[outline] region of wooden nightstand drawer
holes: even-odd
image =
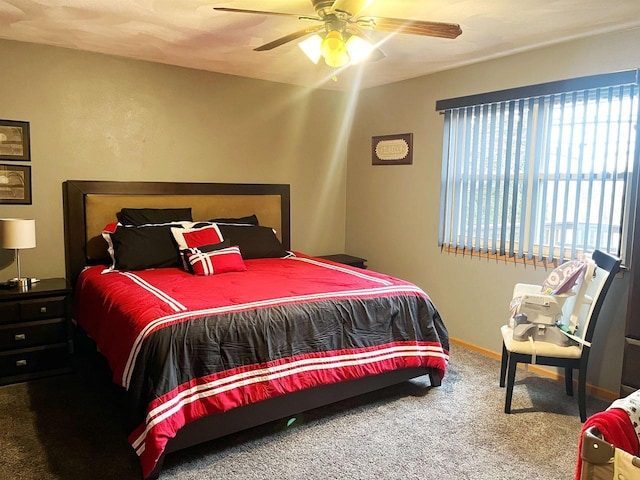
[[[34,282],[26,291],[17,288],[0,289],[0,385],[24,381],[46,376],[71,372],[71,355],[73,351],[70,323],[71,286],[64,278],[51,278]]]
[[[48,318],[61,317],[65,317],[66,307],[65,300],[62,296],[58,298],[53,298],[23,301],[20,305],[20,318],[23,320],[35,320]]]
[[[67,341],[68,335],[68,327],[66,319],[55,319],[49,320],[7,325],[0,327],[0,350],[5,350],[30,347],[40,345],[63,343]]]
[[[45,347],[39,347],[0,353],[0,370],[4,376],[11,377],[39,372],[65,368],[69,366],[69,357],[66,344],[51,348]],[[0,383],[8,383],[2,380],[0,377]]]
[[[19,303],[15,302],[9,302],[7,303],[0,303],[0,324],[13,323],[19,320]]]

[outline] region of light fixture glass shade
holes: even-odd
[[[335,30],[332,30],[327,34],[322,42],[321,47],[322,54],[327,64],[332,67],[341,67],[349,62],[349,56],[343,39],[341,33]]]
[[[0,219],[0,247],[7,249],[19,249],[36,248],[35,220],[31,219]]]
[[[367,40],[355,35],[350,35],[345,44],[343,36],[339,31],[333,30],[326,34],[324,38],[320,34],[315,34],[298,43],[299,47],[314,64],[318,63],[320,57],[324,57],[326,64],[332,67],[341,67],[349,63],[356,64],[366,59],[373,50],[376,47]]]
[[[368,57],[375,47],[368,41],[356,35],[351,35],[346,43],[346,47],[352,64],[356,64]]]
[[[316,65],[322,55],[321,46],[322,42],[322,38],[319,34],[315,34],[298,43],[298,45],[308,58]]]

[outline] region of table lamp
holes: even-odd
[[[20,290],[28,290],[30,282],[28,278],[22,278],[21,274],[19,253],[20,249],[32,248],[36,247],[35,220],[31,219],[0,219],[0,247],[7,249],[13,249],[16,251],[17,271],[17,278],[10,280],[10,284],[15,284]]]

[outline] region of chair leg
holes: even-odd
[[[508,364],[508,370],[506,386],[505,408],[504,410],[506,414],[511,413],[511,404],[513,391],[515,380],[515,375],[518,361],[510,354]]]
[[[579,371],[578,386],[578,399],[580,416],[581,422],[585,422],[587,418],[586,411],[586,368],[582,369],[582,367]]]
[[[565,370],[565,386],[567,395],[572,396],[573,396],[573,369],[570,367],[566,367]]]
[[[499,386],[500,384],[500,388],[505,386],[505,380],[508,362],[509,358],[509,354],[503,341],[501,362],[500,381]]]

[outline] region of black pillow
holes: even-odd
[[[177,267],[181,266],[181,259],[173,236],[171,232],[171,226],[179,228],[179,224],[172,225],[152,226],[119,226],[114,233],[109,234],[114,253],[115,268],[119,270],[139,270],[151,268],[158,268]]]
[[[254,214],[252,215],[243,217],[233,218],[220,218],[209,220],[212,222],[218,223],[237,224],[245,224],[257,226],[259,225],[258,217]]]
[[[279,258],[287,255],[288,253],[276,236],[272,228],[263,226],[234,225],[222,224],[217,224],[224,238],[230,240],[231,244],[239,246],[243,259],[268,258]]]
[[[116,215],[118,220],[122,225],[133,226],[139,226],[147,224],[159,224],[183,221],[192,221],[192,217],[191,208],[168,208],[164,209],[146,208],[123,208]]]

